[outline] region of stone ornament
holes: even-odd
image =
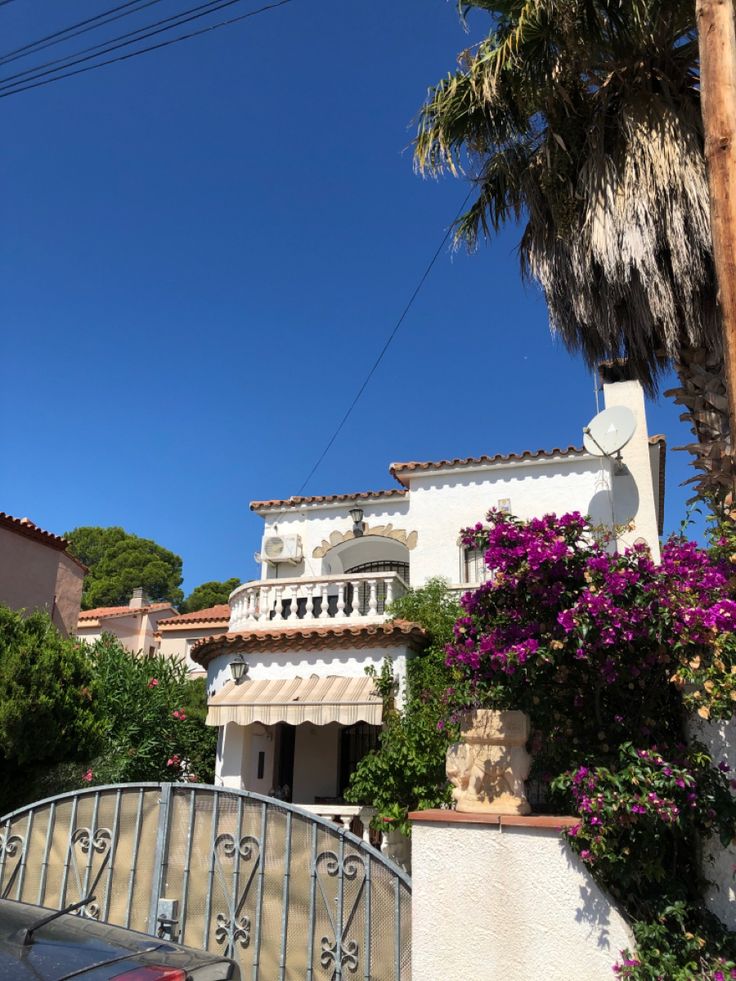
[[[332,548],[341,543],[360,537],[364,538],[372,536],[390,538],[404,544],[408,550],[413,550],[416,546],[418,539],[418,533],[414,531],[408,533],[402,529],[394,529],[391,523],[379,526],[373,526],[365,525],[362,535],[357,537],[352,528],[345,532],[333,531],[327,540],[323,540],[313,551],[312,558],[322,558]]]
[[[446,773],[454,788],[452,792],[457,812],[520,815],[530,814],[531,808],[526,797],[524,783],[530,771],[531,758],[525,747],[529,736],[529,719],[522,711],[500,711],[479,709],[463,713],[461,717],[461,741],[450,746],[446,758]]]

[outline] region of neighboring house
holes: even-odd
[[[202,639],[216,637],[227,633],[230,619],[230,608],[228,604],[221,604],[212,607],[159,620],[157,633],[158,649],[161,654],[185,662],[192,676],[203,676],[207,673],[199,664],[191,660],[190,653],[193,646]]]
[[[69,544],[64,538],[43,530],[26,518],[16,518],[0,511],[0,602],[14,609],[27,611],[46,610],[57,627],[66,636],[74,632],[79,612],[86,567],[68,552]]]
[[[481,582],[485,575],[482,556],[459,545],[459,530],[482,519],[491,507],[506,509],[523,519],[549,512],[579,511],[604,525],[627,525],[620,538],[624,545],[643,539],[658,559],[664,497],[665,438],[647,436],[642,388],[613,368],[603,377],[606,406],[626,405],[634,412],[638,428],[622,454],[623,467],[575,447],[472,458],[391,464],[390,471],[400,486],[387,490],[252,502],[251,508],[264,519],[260,578],[240,585],[230,596],[231,615],[228,632],[195,644],[191,658],[208,671],[209,724],[220,727],[215,781],[221,785],[280,795],[330,816],[356,813],[339,802],[359,758],[377,744],[383,707],[364,668],[391,661],[398,684],[397,701],[403,699],[407,660],[422,650],[426,636],[415,623],[387,622],[386,609],[392,598],[439,575],[461,592]],[[237,684],[231,677],[244,659],[247,675]]]
[[[150,603],[141,587],[135,589],[128,605],[96,608],[82,611],[79,615],[75,635],[81,639],[91,642],[98,640],[105,632],[117,637],[124,647],[132,653],[140,652],[146,656],[154,656],[158,651],[158,640],[156,635],[160,621],[177,613],[176,608],[167,602]]]

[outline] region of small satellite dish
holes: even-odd
[[[614,406],[601,412],[592,419],[588,426],[583,429],[585,449],[592,455],[610,457],[620,454],[620,450],[628,444],[634,434],[636,427],[636,420],[632,411],[624,406]]]

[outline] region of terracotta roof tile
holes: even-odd
[[[220,604],[212,607],[163,619],[158,622],[158,629],[175,626],[199,623],[204,624],[222,622],[228,622],[230,617],[230,608],[229,604]]]
[[[407,493],[405,489],[392,488],[386,490],[368,491],[346,494],[341,494],[310,496],[293,496],[288,499],[278,500],[252,501],[250,505],[250,510],[257,511],[275,508],[298,507],[305,504],[333,503],[401,497]]]
[[[79,620],[80,625],[83,621],[117,617],[134,614],[155,612],[159,610],[167,609],[176,610],[169,602],[160,602],[141,607],[131,607],[128,605],[96,608],[80,611]]]
[[[662,433],[649,437],[649,442],[650,446],[657,446],[659,450],[659,474],[658,485],[654,492],[657,494],[658,510],[658,531],[661,536],[664,531],[665,494],[666,490],[666,465],[667,443],[666,438]]]
[[[23,536],[42,543],[56,550],[65,552],[76,564],[86,572],[88,568],[68,551],[70,542],[62,537],[42,529],[26,517],[18,518],[4,512],[0,512],[0,526]]]
[[[587,451],[583,447],[570,446],[563,448],[556,447],[550,450],[524,451],[520,453],[485,455],[475,457],[459,458],[419,462],[415,461],[391,463],[389,471],[395,479],[406,487],[408,482],[402,475],[420,471],[450,469],[478,465],[490,465],[519,462],[548,458],[587,455]]]
[[[206,667],[210,660],[222,653],[275,651],[280,652],[312,649],[361,648],[383,645],[405,644],[414,648],[422,648],[428,640],[426,632],[416,623],[402,620],[394,620],[381,623],[365,624],[349,624],[236,632],[214,637],[204,638],[194,645],[190,653],[192,660]]]
[[[311,496],[293,496],[287,499],[277,500],[253,501],[250,505],[251,510],[256,511],[280,508],[295,507],[311,504],[349,502],[360,500],[379,499],[406,495],[408,491],[408,482],[405,475],[420,471],[440,470],[479,465],[479,466],[532,461],[545,458],[555,458],[588,455],[584,447],[570,445],[566,447],[555,447],[551,449],[526,450],[519,453],[500,454],[427,461],[394,462],[390,465],[389,472],[403,486],[393,489],[342,494]],[[666,439],[661,434],[649,437],[649,444],[665,443]]]

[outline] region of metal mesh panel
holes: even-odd
[[[156,933],[159,898],[178,901],[178,919],[167,927],[178,942],[232,956],[239,962],[243,976],[258,981],[337,981],[354,977],[369,981],[410,981],[410,884],[408,878],[372,848],[343,829],[285,803],[247,793],[203,786],[146,784],[92,789],[47,800],[0,819],[0,894],[59,909],[93,892],[96,898],[79,913],[146,932]]]

